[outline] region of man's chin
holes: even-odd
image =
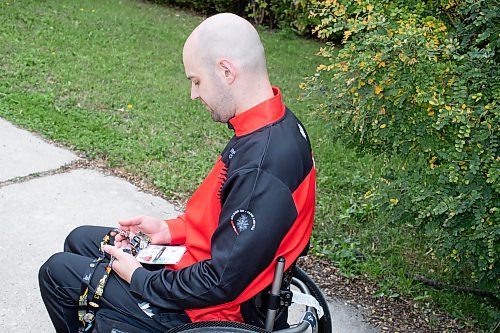
[[[223,122],[217,114],[211,111],[211,117],[214,122]]]
[[[221,115],[213,110],[213,109],[209,107],[204,102],[203,104],[206,108],[208,112],[210,112],[211,117],[214,122],[226,123],[230,120],[226,120],[222,119]]]

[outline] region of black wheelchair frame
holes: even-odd
[[[290,286],[286,286],[286,290],[282,290],[282,283],[284,280],[284,270],[285,262],[283,258],[278,258],[273,281],[267,302],[267,310],[264,327],[260,327],[246,323],[216,321],[192,323],[186,324],[167,331],[166,333],[199,333],[203,332],[216,333],[245,333],[256,332],[267,333],[271,332],[276,333],[303,333],[307,332],[318,333],[332,333],[332,327],[331,316],[328,303],[320,289],[312,279],[299,267],[294,264],[292,268],[293,275]],[[317,310],[312,306],[307,305],[304,312],[301,320],[287,328],[273,330],[275,321],[280,307],[284,307],[283,311],[288,311],[288,305],[291,303],[283,304],[282,294],[290,292],[298,292],[312,296],[319,304],[323,310],[323,315],[320,317]]]
[[[261,294],[267,293],[262,309],[260,309],[262,319],[262,323],[256,324],[222,321],[211,321],[191,323],[176,327],[165,332],[166,333],[249,333],[253,332],[268,333],[303,333],[307,332],[316,333],[332,333],[332,323],[328,303],[320,289],[312,279],[299,267],[295,263],[290,269],[292,274],[290,283],[285,286],[282,285],[284,281],[284,269],[285,263],[283,258],[278,258],[276,265],[273,282],[269,291],[263,291]],[[298,323],[295,323],[286,328],[280,328],[274,330],[276,318],[286,312],[284,319],[288,318],[288,307],[292,302],[292,294],[296,292],[312,296],[323,309],[323,316],[320,317],[315,307],[308,305],[305,306],[302,317]],[[142,331],[137,329],[128,330],[117,323],[117,326],[107,333],[133,333]],[[98,322],[96,328],[93,332],[103,333],[99,328]]]

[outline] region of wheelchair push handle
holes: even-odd
[[[265,325],[265,329],[270,332],[273,330],[276,317],[277,309],[279,308],[281,288],[285,267],[286,262],[285,258],[280,256],[277,259],[275,271],[270,293],[267,313]]]
[[[282,333],[302,333],[306,332],[310,329],[314,333],[319,332],[318,321],[319,320],[316,306],[313,304],[316,303],[321,309],[321,305],[314,299],[315,302],[310,303],[302,299],[299,303],[306,305],[306,310],[302,318],[298,324],[287,328],[276,331],[273,330],[278,310],[282,304],[282,287],[285,270],[286,259],[280,256],[276,260],[276,265],[273,280],[269,294],[267,305],[267,313],[264,327],[267,332]],[[300,292],[303,296],[307,295],[312,296],[310,291],[306,283],[295,277],[292,278],[292,283]],[[320,318],[323,314],[323,311],[321,311]],[[330,332],[332,331],[327,329],[326,332]]]

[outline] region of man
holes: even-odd
[[[140,326],[155,331],[161,331],[191,321],[217,320],[244,321],[239,306],[272,283],[275,259],[279,256],[286,257],[287,266],[293,263],[306,246],[310,237],[313,223],[315,188],[315,171],[309,140],[303,126],[282,103],[280,89],[271,86],[267,73],[264,50],[257,32],[249,22],[233,14],[218,14],[207,19],[194,30],[184,45],[183,60],[187,77],[191,82],[191,98],[200,100],[207,108],[214,121],[225,123],[236,133],[217,160],[212,170],[187,203],[185,214],[167,221],[145,216],[119,221],[120,229],[136,233],[140,231],[151,237],[153,244],[184,244],[187,250],[180,262],[157,270],[146,269],[131,255],[122,251],[120,247],[129,240],[117,234],[114,246],[106,246],[105,251],[116,258],[101,299],[100,309],[113,309]],[[100,241],[109,229],[86,226],[75,229],[66,240],[63,253],[54,254],[40,269],[39,278],[42,297],[57,332],[75,332],[78,328],[78,302],[81,291],[82,279],[92,260],[97,256]],[[90,295],[94,291],[104,273],[106,264],[99,262],[90,282]]]

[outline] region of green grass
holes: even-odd
[[[0,116],[82,153],[90,159],[105,159],[109,167],[121,167],[144,178],[173,199],[186,199],[202,180],[232,133],[225,126],[211,122],[210,116],[199,103],[190,101],[189,82],[185,77],[181,59],[182,45],[190,32],[203,18],[185,12],[140,1],[127,0],[91,1],[11,1],[0,0]],[[390,225],[370,207],[363,206],[363,198],[390,161],[381,156],[371,156],[354,151],[337,142],[327,123],[315,113],[315,100],[297,101],[300,94],[299,84],[305,76],[310,75],[321,61],[315,54],[321,45],[316,42],[298,38],[286,33],[269,32],[259,29],[267,52],[271,81],[282,89],[286,104],[305,122],[313,142],[318,173],[318,197],[316,226],[314,235],[315,253],[329,257],[340,266],[346,276],[364,274],[380,285],[380,295],[390,296],[399,293],[424,302],[432,301],[465,323],[483,328],[498,318],[494,307],[480,298],[435,290],[416,284],[404,276],[405,272],[417,272],[439,278],[441,274],[439,262],[425,253],[429,250],[427,241],[417,230],[405,225]],[[361,252],[365,260],[358,260]]]

